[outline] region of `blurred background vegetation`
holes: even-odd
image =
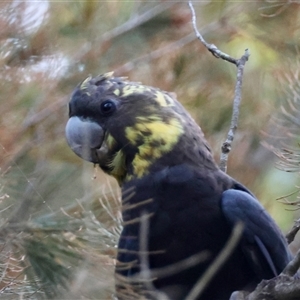
[[[68,116],[68,101],[73,88],[89,75],[95,75],[114,70],[116,74],[176,93],[179,99],[201,126],[214,151],[217,162],[230,124],[236,70],[234,66],[212,56],[195,37],[191,24],[191,16],[187,3],[182,1],[47,1],[0,1],[0,114],[0,292],[3,299],[29,298],[34,299],[111,299],[114,293],[113,272],[115,249],[121,227],[120,212],[120,195],[116,183],[91,164],[82,161],[67,146],[64,135],[64,129]],[[294,219],[299,218],[298,205],[286,206],[275,199],[291,194],[282,201],[297,201],[299,180],[300,96],[299,71],[300,1],[264,1],[238,2],[224,1],[195,1],[198,27],[206,40],[232,56],[240,57],[248,47],[252,55],[245,69],[239,126],[229,161],[228,173],[253,191],[285,232],[291,227]],[[291,247],[298,248],[300,243],[296,241]]]

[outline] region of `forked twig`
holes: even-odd
[[[197,28],[196,21],[196,16],[194,8],[191,1],[189,1],[189,6],[191,10],[192,14],[192,23],[197,37],[202,43],[216,58],[220,58],[231,63],[235,64],[237,68],[237,77],[234,95],[233,110],[230,127],[226,140],[223,144],[221,148],[220,165],[220,169],[225,172],[227,171],[227,164],[229,152],[231,151],[231,145],[234,138],[235,132],[237,128],[238,119],[239,115],[239,108],[241,100],[241,93],[243,74],[244,69],[245,65],[249,58],[250,54],[248,49],[246,49],[242,57],[238,59],[232,57],[218,49],[214,44],[208,44],[200,33]]]

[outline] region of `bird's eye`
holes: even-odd
[[[101,112],[105,115],[108,115],[114,112],[116,108],[116,106],[114,102],[110,100],[105,100],[107,101],[102,102],[100,108],[101,108]]]

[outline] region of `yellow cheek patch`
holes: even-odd
[[[138,152],[135,156],[132,163],[134,175],[140,178],[148,172],[149,168],[154,162],[165,154],[171,151],[179,140],[184,131],[184,129],[180,121],[176,118],[170,118],[167,123],[162,121],[163,120],[157,117],[157,120],[150,120],[150,118],[145,122],[139,122],[132,127],[127,127],[125,130],[126,137],[132,145],[142,144],[138,146]]]
[[[130,142],[132,145],[136,145],[138,140],[138,137],[142,136],[141,135],[141,133],[135,129],[133,128],[135,127],[128,127],[125,129],[126,137]]]
[[[117,180],[119,184],[121,184],[127,173],[125,161],[126,157],[123,152],[122,150],[121,150],[117,152],[112,161],[109,165],[112,169],[110,172],[110,176],[111,174]]]
[[[109,149],[112,149],[117,143],[115,139],[109,134],[108,134],[106,138],[106,142]]]

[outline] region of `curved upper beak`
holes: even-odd
[[[68,120],[65,131],[67,141],[72,150],[80,157],[85,160],[95,163],[99,163],[99,160],[101,160],[101,153],[105,149],[100,150],[104,139],[105,133],[102,127],[97,123],[87,119],[82,119],[76,116],[73,116]]]

